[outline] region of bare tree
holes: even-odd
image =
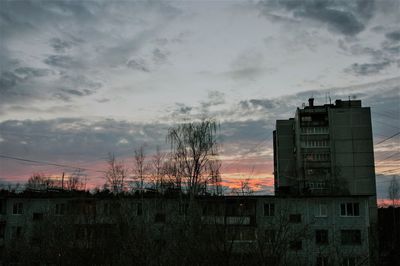
[[[140,192],[143,193],[144,187],[144,180],[147,174],[148,168],[146,164],[146,157],[143,145],[134,150],[134,176],[137,181]]]
[[[217,123],[213,120],[204,120],[200,122],[185,123],[169,129],[167,140],[171,145],[173,161],[175,161],[177,169],[177,175],[184,180],[184,184],[187,188],[188,192],[192,197],[199,194],[201,186],[209,181],[215,172],[213,169],[212,164],[218,161],[217,128]]]
[[[123,191],[125,187],[125,184],[127,176],[127,170],[122,162],[118,162],[113,154],[109,153],[107,162],[108,164],[108,168],[105,174],[106,181],[106,185],[109,189],[115,193],[119,193]]]
[[[34,173],[28,180],[26,187],[26,189],[37,190],[46,190],[54,187],[55,185],[54,181],[49,177],[46,177],[44,174],[40,173]]]
[[[155,189],[160,192],[164,192],[165,184],[164,176],[165,172],[164,165],[166,157],[167,156],[163,153],[162,153],[159,146],[157,146],[156,151],[152,158],[151,165],[151,181]]]
[[[67,190],[83,190],[85,186],[85,182],[83,178],[84,176],[84,174],[82,170],[81,169],[77,169],[76,171],[71,174],[68,178],[66,182],[66,186]]]
[[[396,200],[397,202],[400,197],[400,186],[398,181],[395,176],[393,176],[388,189],[389,198],[392,200],[393,208],[396,204]]]

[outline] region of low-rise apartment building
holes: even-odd
[[[104,256],[103,261],[108,266],[107,258],[116,262],[117,253],[125,249],[125,258],[129,257],[129,251],[140,249],[144,245],[149,249],[133,256],[152,261],[153,248],[170,251],[194,237],[197,247],[187,246],[190,250],[180,247],[182,254],[198,249],[211,254],[224,254],[233,258],[231,264],[240,263],[244,260],[250,265],[326,265],[370,265],[370,229],[369,198],[365,196],[305,196],[291,197],[261,196],[203,196],[190,203],[188,198],[177,195],[165,196],[147,194],[132,196],[94,195],[82,193],[54,193],[34,193],[8,194],[1,198],[0,235],[0,250],[3,263],[25,263],[21,258],[31,257],[28,261],[58,263],[58,258],[65,262],[78,260],[75,254],[96,252],[98,260]],[[47,257],[46,253],[58,251],[58,257]],[[176,256],[168,252],[162,256]],[[199,258],[199,265],[204,265]],[[179,252],[174,260],[180,257]]]

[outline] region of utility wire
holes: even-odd
[[[10,159],[19,161],[35,163],[39,164],[43,164],[48,165],[60,167],[70,168],[83,170],[97,172],[101,173],[105,173],[107,171],[96,170],[88,168],[85,168],[81,167],[55,163],[43,161],[34,160],[25,158],[17,157],[6,155],[0,154],[0,158]]]
[[[393,138],[394,137],[398,135],[400,135],[400,131],[391,136],[386,138],[387,139],[385,139],[381,141],[374,145],[378,145],[388,140]]]

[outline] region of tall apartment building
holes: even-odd
[[[275,191],[277,195],[320,195],[324,194],[333,195],[355,195],[376,196],[375,173],[370,108],[361,106],[361,100],[350,100],[346,101],[336,100],[335,104],[314,105],[314,99],[310,98],[308,107],[298,108],[294,117],[287,120],[277,120],[274,135],[274,163]]]

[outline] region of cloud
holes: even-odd
[[[145,61],[143,59],[139,58],[137,59],[132,59],[127,62],[127,67],[131,69],[140,71],[145,72],[150,72],[150,71],[147,66]]]
[[[350,36],[356,35],[364,30],[368,21],[372,18],[375,10],[374,0],[350,1],[332,1],[310,0],[276,0],[274,1],[266,1],[262,2],[263,9],[262,13],[266,15],[274,14],[275,11],[285,11],[289,13],[286,17],[298,19],[306,19],[324,24],[333,31]]]
[[[391,32],[385,34],[386,37],[391,40],[396,41],[400,41],[400,30],[395,31]]]
[[[54,50],[56,52],[60,53],[64,53],[68,50],[73,46],[73,43],[65,40],[63,40],[59,38],[53,38],[51,39],[50,40],[50,45]]]
[[[208,92],[208,97],[206,101],[202,101],[201,104],[203,111],[208,112],[208,109],[211,107],[221,105],[225,103],[225,95],[224,93],[219,91],[214,90]]]
[[[356,74],[361,76],[375,74],[379,73],[391,65],[391,61],[385,61],[387,62],[374,63],[370,63],[360,64],[356,63],[352,64],[349,68],[345,69],[345,71]]]
[[[266,109],[271,109],[275,107],[275,103],[273,100],[267,99],[253,99],[249,100],[244,100],[239,102],[239,105],[244,109],[248,109],[248,110],[261,108]]]
[[[62,68],[71,68],[76,67],[80,64],[70,56],[60,55],[51,55],[43,61],[45,63],[50,66]]]

